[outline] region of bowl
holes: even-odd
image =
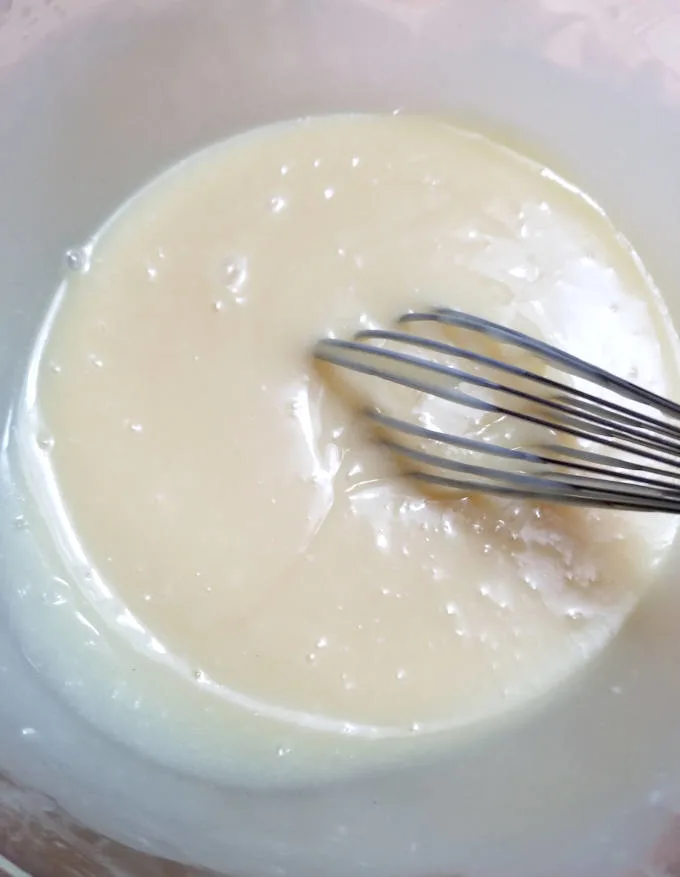
[[[0,412],[5,420],[68,247],[83,242],[121,202],[158,171],[210,142],[273,120],[337,111],[410,111],[443,114],[505,140],[572,180],[599,202],[640,253],[677,322],[680,316],[680,9],[673,0],[514,0],[158,0],[0,0]],[[397,767],[332,783],[266,790],[212,785],[165,768],[118,745],[74,714],[24,655],[8,610],[0,614],[0,853],[37,875],[187,875],[207,870],[246,877],[615,877],[671,873],[680,863],[680,591],[675,554],[620,635],[600,657],[546,700],[507,719],[431,763]],[[18,530],[0,545],[0,594],[21,585],[3,560],[12,539],[29,538]]]

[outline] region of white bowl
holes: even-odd
[[[639,252],[680,320],[680,10],[675,0],[220,0],[43,0],[0,0],[0,413],[7,411],[67,248],[84,240],[129,194],[166,165],[210,142],[254,125],[304,114],[350,110],[435,110],[502,136],[570,178],[600,202]],[[42,874],[50,861],[54,873],[163,875],[153,855],[234,875],[308,877],[453,877],[627,877],[673,866],[675,812],[680,806],[680,594],[674,563],[603,657],[548,700],[496,726],[435,764],[394,770],[334,785],[268,792],[209,786],[146,761],[103,737],[66,707],[23,657],[7,613],[0,614],[0,769],[12,782],[0,784],[0,850]],[[18,584],[8,580],[0,544],[0,594]],[[119,843],[149,855],[129,853]]]

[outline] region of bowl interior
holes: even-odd
[[[573,181],[599,202],[635,247],[666,297],[671,316],[680,324],[680,161],[680,51],[680,24],[663,1],[648,15],[631,2],[564,0],[476,0],[223,0],[162,0],[47,4],[37,13],[20,0],[0,20],[0,404],[4,421],[36,331],[54,289],[65,249],[85,240],[122,200],[167,165],[208,143],[255,125],[300,115],[338,111],[412,111],[441,113],[504,138]],[[91,830],[139,850],[233,874],[344,877],[362,873],[385,877],[472,874],[482,877],[607,877],[638,865],[680,801],[680,678],[679,595],[673,563],[607,653],[548,701],[497,726],[436,764],[406,767],[329,786],[266,793],[208,786],[140,759],[74,717],[25,659],[6,613],[0,615],[0,671],[6,696],[0,699],[0,770],[16,783],[0,790],[0,831],[20,809],[47,820],[46,795]],[[74,840],[65,820],[64,843],[80,846],[85,860],[110,874],[97,840]],[[0,563],[0,591],[17,586]],[[29,563],[23,576],[41,574]]]

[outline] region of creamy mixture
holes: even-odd
[[[45,666],[76,706],[110,734],[185,769],[252,776],[277,770],[295,775],[431,745],[440,735],[525,704],[582,666],[610,640],[651,580],[675,533],[675,521],[664,517],[558,508],[514,501],[464,496],[441,502],[396,476],[391,459],[371,444],[353,412],[311,363],[309,349],[320,335],[348,335],[361,326],[389,326],[405,310],[433,305],[457,307],[527,331],[665,395],[678,395],[676,344],[662,303],[636,257],[597,206],[551,172],[484,138],[426,118],[343,116],[273,126],[221,143],[171,169],[127,203],[86,247],[69,255],[70,267],[39,342],[16,420],[20,465],[63,564],[63,572],[16,601],[17,622],[39,642]],[[420,422],[450,425],[442,402],[423,397],[417,402]]]

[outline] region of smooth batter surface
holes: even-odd
[[[678,396],[676,348],[663,305],[635,256],[597,208],[548,171],[481,137],[426,118],[346,116],[275,126],[218,145],[172,169],[129,202],[73,261],[41,338],[18,417],[20,462],[68,571],[43,589],[31,636],[44,638],[45,667],[63,681],[72,700],[107,731],[184,767],[220,771],[231,752],[245,753],[237,768],[244,776],[286,761],[298,770],[357,754],[366,741],[428,746],[432,731],[464,726],[529,701],[580,667],[611,638],[650,581],[676,530],[670,518],[543,507],[521,502],[470,498],[439,504],[396,477],[390,461],[369,443],[347,406],[310,366],[309,345],[328,332],[346,336],[361,325],[387,325],[409,308],[437,305],[459,307],[534,334],[662,394]],[[421,423],[450,416],[427,398],[419,400]],[[34,600],[20,603],[28,619]]]

